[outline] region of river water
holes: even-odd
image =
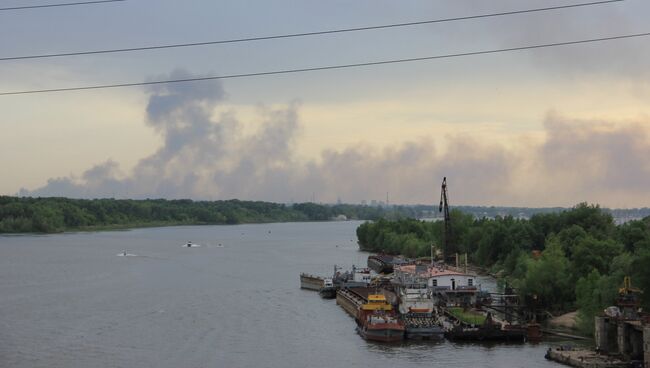
[[[329,222],[152,228],[122,231],[49,235],[0,236],[0,367],[256,367],[559,367],[542,356],[550,343],[530,344],[460,344],[447,341],[390,345],[365,342],[355,331],[355,322],[332,300],[322,300],[316,293],[299,289],[299,272],[330,275],[334,266],[365,265],[367,254],[357,250],[355,231],[358,222]],[[202,245],[194,248],[180,247],[188,241]],[[116,256],[125,250],[134,256]]]

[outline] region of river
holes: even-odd
[[[357,250],[355,230],[360,222],[327,222],[151,228],[122,231],[44,235],[0,236],[0,367],[174,367],[423,367],[560,367],[542,357],[549,344],[460,344],[447,341],[390,345],[365,342],[355,331],[355,322],[332,300],[322,300],[316,293],[299,289],[299,272],[330,275],[334,266],[365,265],[367,254]],[[192,248],[180,247],[188,241],[202,245]],[[134,256],[117,256],[125,250]]]

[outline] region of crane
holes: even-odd
[[[449,240],[451,236],[451,224],[449,211],[448,200],[446,177],[444,177],[442,183],[441,190],[441,194],[439,208],[439,212],[444,212],[444,226],[443,243],[442,252],[443,262],[446,262],[448,254],[449,248]]]

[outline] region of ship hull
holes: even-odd
[[[444,331],[441,327],[435,326],[433,327],[406,327],[406,338],[413,340],[444,340]]]
[[[336,303],[340,306],[351,316],[356,319],[358,316],[358,312],[360,304],[360,301],[354,299],[350,292],[346,290],[338,290],[336,297]]]
[[[378,273],[384,273],[384,274],[393,272],[393,265],[387,263],[379,259],[369,257],[367,263],[368,267]]]
[[[368,267],[372,269],[378,273],[383,273],[385,274],[394,272],[394,266],[403,264],[405,261],[401,257],[397,256],[380,254],[369,256],[367,261]]]
[[[370,341],[387,342],[398,342],[404,340],[404,328],[396,324],[379,324],[381,325],[369,326],[359,326],[357,329],[360,335],[365,339]]]
[[[437,318],[430,313],[422,314],[410,313],[402,316],[405,327],[406,328],[405,333],[407,339],[420,340],[442,340],[444,337],[444,330],[437,322]]]
[[[301,274],[300,277],[300,284],[302,289],[306,289],[310,290],[319,291],[323,286],[324,282],[323,278],[306,274]]]
[[[324,299],[332,299],[336,298],[337,294],[337,288],[335,287],[324,287],[319,290],[319,295]]]
[[[522,329],[513,330],[486,328],[473,328],[475,329],[468,328],[466,329],[458,327],[449,331],[444,335],[451,340],[462,340],[485,341],[510,341],[525,342],[526,332]]]

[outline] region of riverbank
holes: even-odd
[[[226,225],[264,223],[304,222],[341,220],[375,220],[380,218],[405,217],[416,217],[420,214],[416,208],[397,206],[389,208],[347,204],[327,205],[310,203],[285,204],[268,202],[232,200],[218,201],[207,201],[148,199],[144,200],[116,199],[25,198],[0,196],[0,233],[29,233],[40,234],[83,231],[114,230],[149,227],[185,225]]]

